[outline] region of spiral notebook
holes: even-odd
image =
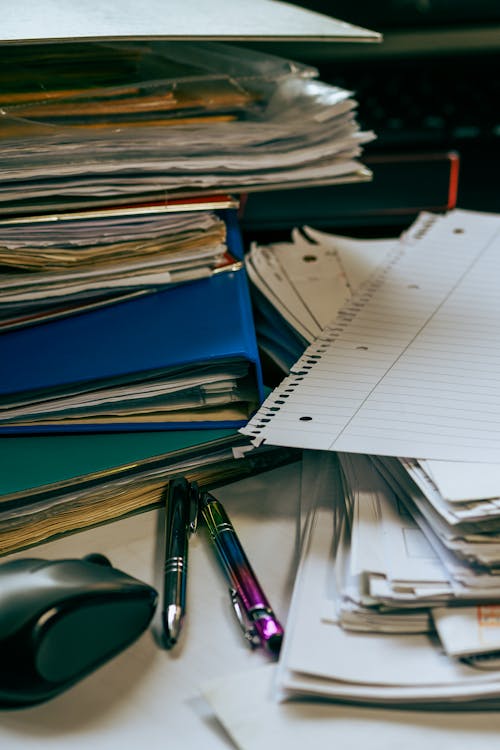
[[[254,442],[305,448],[456,461],[499,462],[500,453],[500,296],[497,289],[500,276],[500,215],[458,210],[442,216],[423,213],[399,242],[385,265],[366,283],[308,349],[243,430]]]

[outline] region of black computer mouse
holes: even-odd
[[[91,555],[83,559],[48,560],[40,559],[17,559],[0,564],[0,708],[22,707],[39,703],[57,695],[131,644],[148,626],[156,609],[157,593],[154,588],[112,567],[107,559],[99,555]]]

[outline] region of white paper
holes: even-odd
[[[489,464],[484,462],[478,463],[467,461],[462,462],[432,461],[424,461],[424,469],[429,472],[432,478],[437,485],[441,495],[449,502],[462,502],[492,498],[500,498],[500,463]]]
[[[361,285],[367,281],[375,270],[389,258],[398,243],[398,239],[358,239],[320,231],[306,225],[303,229],[306,236],[317,243],[325,251],[329,251],[337,257],[350,292],[355,293]],[[332,320],[332,310],[330,315],[323,325],[327,325]]]
[[[408,482],[408,478],[398,462],[393,459],[382,460],[374,458],[376,465],[394,490],[407,507],[446,569],[453,585],[454,597],[472,601],[498,601],[500,580],[495,568],[489,569],[485,564],[486,560],[481,560],[478,551],[482,541],[479,529],[472,539],[476,541],[471,546],[468,537],[462,538],[454,535],[446,523],[436,512],[415,483]],[[487,549],[492,542],[493,550],[498,546],[499,536],[494,533],[483,541]]]
[[[427,689],[440,697],[452,696],[455,690],[483,682],[492,682],[500,695],[500,673],[487,674],[449,659],[424,635],[397,635],[389,637],[370,634],[349,633],[333,623],[325,623],[318,618],[318,604],[324,597],[328,567],[331,563],[331,530],[328,511],[320,510],[316,514],[312,528],[309,551],[299,572],[297,596],[293,598],[290,613],[291,622],[280,661],[280,668],[330,681],[332,695],[355,698],[359,689],[367,688],[366,695],[389,697],[385,689],[398,688],[400,702],[417,687],[423,696]],[[287,689],[286,676],[282,688]]]
[[[279,260],[269,248],[253,245],[250,250],[250,254],[246,264],[251,279],[256,286],[272,303],[289,324],[310,342],[318,335],[320,328],[301,296],[291,283]]]
[[[343,22],[336,19],[281,2],[266,0],[255,0],[251,7],[242,0],[232,0],[229,13],[227,4],[213,0],[188,0],[181,5],[163,0],[148,0],[140,6],[131,0],[112,1],[84,0],[77,4],[62,4],[56,0],[47,0],[42,5],[32,0],[22,0],[14,6],[4,7],[1,38],[6,41],[85,39],[140,39],[149,38],[245,40],[280,39],[291,40],[304,39],[330,41],[353,40],[380,40],[379,34]]]
[[[330,494],[324,495],[321,507],[316,508],[307,529],[308,533],[297,575],[290,610],[287,631],[279,661],[276,679],[277,694],[282,697],[314,695],[328,698],[386,705],[393,703],[424,706],[437,703],[454,706],[500,697],[500,670],[486,671],[475,665],[463,664],[447,657],[434,639],[426,635],[384,635],[346,632],[338,624],[322,617],[326,600],[336,601],[339,594],[336,588],[337,553],[332,515],[335,497],[335,483],[330,483]]]
[[[344,583],[341,593],[355,598],[358,588],[358,602],[375,605],[380,602],[395,608],[407,606],[424,606],[435,598],[447,599],[452,596],[452,586],[449,579],[449,575],[423,533],[370,462],[369,458],[355,454],[341,454],[340,459],[346,482],[346,489],[353,498],[353,515],[350,560],[350,577]],[[404,631],[407,614],[402,616],[399,626],[394,615],[393,620],[398,630]],[[388,624],[383,625],[384,617],[381,613],[381,625],[388,631]]]
[[[500,453],[500,402],[497,391],[500,380],[500,352],[498,333],[500,302],[496,280],[500,273],[500,216],[456,210],[441,219],[423,216],[407,239],[400,241],[400,255],[374,276],[370,285],[363,288],[295,365],[290,376],[269,397],[244,432],[256,440],[281,445],[361,453],[461,461],[496,462]],[[294,391],[282,406],[280,395],[288,388]],[[260,427],[262,417],[271,419]]]
[[[498,518],[500,514],[500,499],[496,498],[483,500],[457,503],[448,501],[441,494],[434,481],[433,476],[428,476],[425,470],[429,464],[433,465],[437,462],[423,462],[406,459],[401,459],[401,463],[405,470],[421,491],[439,517],[437,518],[437,525],[441,524],[440,518],[451,527],[455,527],[463,531],[465,526],[474,524],[486,531],[493,524],[498,525]],[[455,462],[449,462],[458,467],[461,463]]]
[[[500,651],[500,605],[487,604],[477,606],[442,608],[436,608],[432,610],[433,619],[440,639],[447,653],[452,656],[461,657],[495,652],[497,656]]]
[[[277,320],[273,320],[262,304],[258,307],[260,315],[257,319],[257,328],[260,344],[285,372],[290,371],[290,365],[303,353],[307,342],[311,342],[351,296],[391,254],[397,241],[391,240],[358,240],[317,230],[306,226],[300,232],[296,227],[292,232],[291,241],[261,246],[254,242],[245,260],[249,278],[275,310]],[[292,351],[283,352],[284,337],[279,316],[299,335],[300,341],[296,341]]]
[[[365,708],[314,702],[277,703],[272,697],[275,667],[266,666],[203,685],[203,694],[216,716],[240,750],[263,750],[272,746],[292,750],[336,747],[346,750],[365,748],[372,750],[421,750],[427,748],[446,750],[491,750],[497,742],[500,731],[500,716],[499,712],[415,711]]]

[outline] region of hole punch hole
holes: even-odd
[[[312,417],[308,416],[303,416],[298,419],[301,421],[312,421]]]
[[[306,254],[308,255],[304,255],[303,258],[302,258],[305,263],[309,263],[317,261],[317,256],[312,254]]]
[[[456,234],[462,234],[466,231],[464,229],[460,227],[457,227],[453,229],[453,233]]]
[[[363,345],[359,345],[361,346],[357,346],[356,349],[357,350],[367,351],[368,349],[368,347]]]

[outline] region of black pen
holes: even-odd
[[[188,542],[190,533],[195,530],[198,508],[198,490],[195,483],[190,484],[186,478],[176,478],[169,482],[165,509],[166,513],[165,524],[165,556],[162,617],[165,645],[169,648],[175,645],[179,637],[185,615],[186,603],[186,590],[188,555]]]
[[[248,560],[234,529],[221,503],[207,491],[200,495],[200,510],[230,584],[231,600],[240,624],[248,641],[253,645],[261,645],[274,655],[279,653],[284,632],[267,599]]]

